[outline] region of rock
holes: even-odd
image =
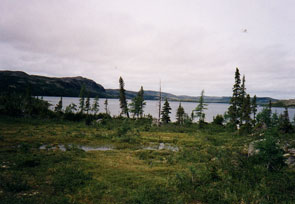
[[[153,118],[152,122],[152,126],[157,126],[158,124],[158,120],[154,118]]]
[[[97,118],[96,123],[100,123],[104,120],[102,119],[98,119]]]
[[[295,155],[295,148],[290,148],[292,149],[288,149],[288,152],[291,154]]]
[[[287,153],[283,155],[283,157],[287,157],[287,158],[291,156],[289,153]]]
[[[259,153],[259,149],[256,149],[255,147],[256,143],[260,142],[265,140],[266,139],[262,139],[254,141],[253,141],[249,144],[248,151],[248,156],[252,156]]]
[[[293,156],[292,156],[288,157],[288,159],[284,162],[290,167],[294,167],[295,165],[295,157]]]

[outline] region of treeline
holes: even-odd
[[[237,129],[243,133],[250,133],[257,129],[266,129],[275,127],[279,130],[284,133],[290,133],[294,131],[294,127],[292,125],[290,121],[288,112],[288,108],[286,106],[284,113],[279,115],[275,112],[274,114],[272,111],[272,103],[270,99],[269,105],[264,107],[262,111],[257,114],[257,110],[256,95],[251,99],[250,95],[246,92],[245,80],[245,76],[243,76],[241,81],[239,69],[236,67],[235,78],[235,82],[233,86],[233,93],[228,110],[224,117],[229,120],[227,125],[232,128]]]
[[[66,107],[63,107],[63,98],[61,97],[58,103],[53,110],[49,109],[50,104],[41,98],[32,97],[30,85],[27,89],[26,93],[20,94],[8,92],[4,93],[0,96],[0,114],[14,116],[46,116],[52,118],[61,118],[74,121],[86,120],[87,125],[96,119],[106,118],[111,118],[108,103],[108,98],[104,99],[104,110],[100,112],[99,99],[97,95],[94,100],[90,100],[89,94],[84,85],[81,88],[79,96],[79,104],[72,103]],[[295,129],[289,119],[287,106],[283,114],[272,113],[272,103],[270,101],[268,106],[263,108],[261,112],[257,114],[257,105],[256,94],[251,98],[246,91],[246,81],[245,76],[241,77],[238,67],[236,68],[235,75],[235,82],[233,86],[233,92],[228,110],[225,114],[214,116],[212,124],[223,126],[233,130],[239,130],[240,133],[250,133],[257,129],[265,129],[275,127],[281,131],[287,133],[291,133]],[[144,110],[146,103],[144,99],[144,90],[142,85],[136,95],[129,104],[127,103],[125,85],[123,78],[119,77],[119,97],[121,112],[119,117],[136,118],[147,118],[151,119],[152,115],[145,115]],[[205,112],[207,104],[204,103],[204,90],[201,91],[197,107],[189,114],[185,112],[180,101],[176,114],[176,120],[175,124],[183,126],[189,125],[196,123],[201,128],[207,124],[205,121]],[[153,119],[157,125],[165,125],[171,123],[171,108],[168,100],[160,97],[159,104],[159,118]],[[163,106],[160,105],[163,100],[164,102]]]

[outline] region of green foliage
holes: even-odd
[[[167,188],[167,186],[159,185],[150,185],[145,184],[147,185],[142,185],[132,194],[130,199],[127,203],[134,204],[149,204],[153,203],[157,204],[176,203],[177,201],[175,198],[175,196],[171,190],[172,189]]]
[[[241,111],[241,130],[246,133],[250,133],[251,131],[252,126],[251,113],[251,103],[250,96],[248,93],[245,99],[244,97],[242,108]]]
[[[166,124],[170,122],[171,121],[170,118],[169,114],[171,113],[170,110],[171,112],[171,108],[169,103],[167,99],[166,97],[165,102],[162,109],[161,114],[161,119],[164,124]]]
[[[212,123],[216,125],[221,125],[222,126],[224,121],[224,117],[222,115],[218,114],[214,117],[213,118],[213,122]]]
[[[91,177],[89,174],[84,173],[82,169],[70,166],[69,167],[65,166],[61,166],[58,168],[53,170],[53,175],[54,175],[51,186],[55,189],[53,190],[57,193],[74,193],[80,187],[86,184],[89,179],[90,181]]]
[[[51,116],[53,112],[49,110],[49,108],[50,104],[46,101],[41,100],[41,99],[26,95],[21,95],[13,93],[5,93],[0,96],[0,115],[21,116]]]
[[[109,114],[108,105],[108,99],[106,98],[104,103],[105,107],[105,113],[108,114]]]
[[[98,112],[99,110],[99,100],[98,96],[96,96],[92,105],[91,111],[94,113],[95,116]]]
[[[124,86],[124,82],[121,76],[119,79],[120,93],[119,98],[120,102],[121,114],[126,114],[127,118],[129,118],[129,113],[128,106],[127,102],[126,97]]]
[[[65,110],[65,113],[68,114],[77,112],[77,105],[74,103],[72,103],[68,105]]]
[[[90,174],[85,173],[80,162],[74,159],[82,156],[82,153],[71,151],[63,153],[59,151],[45,151],[37,149],[40,145],[31,142],[20,144],[16,151],[10,148],[1,149],[0,156],[0,187],[1,191],[0,196],[0,203],[64,203],[71,203],[69,197],[74,197],[76,192],[81,190],[88,184],[93,181]],[[3,164],[5,164],[6,168],[3,168]]]
[[[253,124],[255,127],[256,123],[256,119],[257,107],[257,101],[256,96],[255,94],[251,102],[251,111],[253,114]]]
[[[230,119],[230,123],[234,125],[236,125],[237,124],[240,117],[241,101],[241,84],[240,73],[238,68],[236,68],[235,77],[235,82],[233,86],[233,93],[232,97],[230,101],[230,105],[231,104],[228,110],[228,114]]]
[[[85,108],[85,85],[84,83],[81,87],[79,97],[80,97],[79,102],[79,107],[80,113],[83,113]]]
[[[90,99],[89,94],[86,99],[85,108],[86,113],[88,116],[89,111],[91,110],[90,103]]]
[[[131,103],[129,104],[130,108],[130,112],[133,113],[133,119],[136,115],[137,118],[141,117],[141,119],[143,115],[143,111],[145,104],[146,106],[146,102],[144,102],[144,91],[142,86],[141,88],[135,97],[133,98]]]
[[[200,126],[203,122],[204,124],[205,119],[205,115],[204,110],[208,109],[206,108],[207,104],[204,103],[204,90],[202,90],[201,95],[199,100],[199,104],[197,106],[194,111],[194,117],[197,117],[199,120],[199,124]]]
[[[283,156],[284,152],[283,151],[278,144],[278,137],[275,133],[271,132],[266,135],[265,139],[261,140],[261,141],[256,143],[256,147],[259,151],[259,153],[258,154],[254,156],[254,161],[259,164],[265,165],[266,168],[270,171],[278,171],[287,164],[284,163],[285,158]]]
[[[185,114],[184,109],[181,105],[181,103],[180,103],[176,113],[176,119],[178,124],[183,125],[185,121]]]
[[[286,106],[285,109],[284,113],[280,115],[279,120],[278,126],[279,130],[283,132],[284,133],[291,133],[295,130],[294,129],[290,121],[288,112],[288,108]]]
[[[268,107],[264,107],[262,111],[257,114],[257,122],[263,124],[264,124],[268,127],[271,127],[272,125],[271,121],[271,117],[272,113],[270,108]]]
[[[62,113],[63,104],[62,99],[62,97],[61,97],[58,103],[59,104],[56,104],[54,111],[58,113]]]
[[[128,132],[129,130],[130,132],[131,128],[127,120],[125,120],[121,126],[117,129],[116,135],[117,137],[121,137],[125,136]]]

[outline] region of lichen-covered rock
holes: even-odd
[[[253,141],[249,144],[248,151],[248,156],[252,156],[259,153],[259,149],[256,149],[255,147],[256,143],[260,142],[265,140],[266,139],[262,139],[254,141]]]
[[[288,157],[288,159],[286,160],[286,164],[290,167],[295,167],[295,157],[293,156],[292,156]]]

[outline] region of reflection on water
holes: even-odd
[[[227,110],[230,104],[218,103],[208,103],[207,110],[205,110],[206,118],[205,120],[208,122],[212,122],[214,116],[218,114],[224,114]],[[149,114],[156,118],[158,117],[158,101],[152,100],[146,100],[146,105],[144,109],[144,114]],[[119,115],[121,110],[120,111],[119,99],[108,99],[108,108],[111,115]],[[181,102],[182,106],[187,114],[190,115],[193,109],[199,104],[195,102]],[[172,101],[169,102],[172,109],[170,116],[172,121],[176,121],[176,112],[180,102]],[[72,103],[79,104],[79,98],[75,97],[63,97],[63,107],[65,110],[65,107]],[[52,104],[52,110],[61,98],[59,97],[44,97],[43,99],[47,101]],[[105,99],[102,97],[99,101],[99,112],[105,112],[104,107],[104,103]],[[290,119],[293,119],[295,112],[295,108],[290,108],[289,113]],[[277,112],[279,114],[284,112],[284,108],[272,108],[273,112]],[[262,107],[258,107],[258,112],[262,110]],[[128,100],[128,101],[129,104],[132,101]],[[91,103],[94,101],[91,99]]]
[[[66,151],[68,146],[68,148],[78,147],[76,148],[81,149],[87,152],[90,151],[106,151],[113,150],[113,148],[111,147],[104,146],[96,147],[86,146],[82,145],[76,146],[69,144],[71,145],[65,145],[60,144],[56,145],[42,145],[38,148],[41,150],[54,150],[58,149],[62,151]]]
[[[86,151],[86,152],[91,151],[107,151],[114,150],[114,148],[110,146],[99,146],[93,147],[95,146],[78,145],[78,146],[70,144],[68,145],[59,144],[57,145],[52,145],[44,144],[39,147],[40,150],[56,150],[58,149],[62,151],[66,151],[72,148],[77,148]],[[161,143],[157,144],[153,144],[149,146],[145,147],[144,147],[141,149],[148,150],[168,150],[176,152],[180,150],[179,149],[177,146],[173,146],[169,144]]]
[[[176,152],[180,151],[179,150],[179,148],[177,146],[173,146],[169,144],[161,143],[158,145],[153,145],[145,147],[143,147],[143,149],[148,150],[168,150]]]

